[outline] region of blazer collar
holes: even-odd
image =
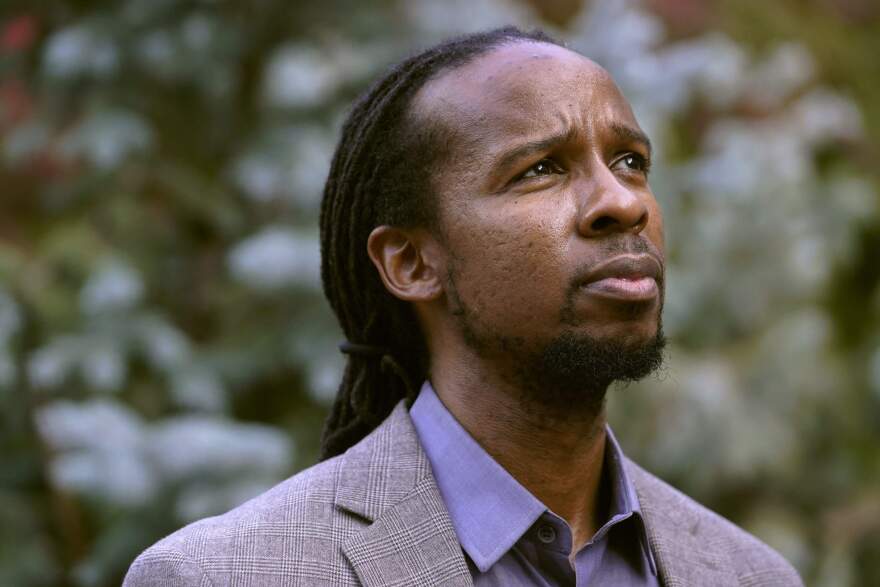
[[[729,555],[721,546],[702,537],[699,525],[712,513],[695,507],[691,501],[628,459],[625,459],[626,468],[635,486],[642,510],[650,547],[654,555],[662,585],[672,586],[695,585],[712,585],[716,587],[736,587],[740,584]]]
[[[371,521],[376,520],[388,508],[399,502],[413,490],[418,483],[431,476],[430,465],[421,447],[404,401],[401,400],[386,419],[361,441],[350,448],[343,454],[335,501],[336,505]]]
[[[452,523],[409,415],[405,402],[400,401],[386,420],[370,434],[343,455],[335,500],[337,506],[373,523],[350,538],[343,544],[343,551],[363,584],[371,587],[392,584],[402,586],[442,585],[472,587],[471,576]]]
[[[372,523],[348,539],[343,546],[343,551],[363,584],[370,587],[392,584],[401,586],[442,585],[472,587],[471,576],[449,515],[405,404],[402,400],[382,424],[343,455],[335,499],[335,505]],[[712,585],[716,587],[736,587],[739,583],[728,554],[719,546],[700,538],[699,525],[708,513],[697,509],[683,496],[625,458],[625,468],[635,487],[648,537],[663,586]]]

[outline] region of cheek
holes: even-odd
[[[463,303],[483,322],[506,322],[516,329],[531,329],[548,325],[554,312],[559,312],[567,285],[560,262],[564,255],[564,232],[555,222],[554,218],[535,211],[531,213],[525,208],[516,214],[493,215],[491,220],[476,212],[467,219],[468,230],[457,230],[453,240],[457,269],[456,284]]]

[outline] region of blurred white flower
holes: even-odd
[[[304,235],[282,227],[270,227],[238,244],[229,254],[228,263],[233,276],[241,282],[256,289],[272,290],[294,285],[318,287],[320,280],[320,258],[318,241],[316,237]]]
[[[80,292],[80,307],[85,314],[94,314],[131,309],[141,301],[144,291],[143,281],[138,273],[128,264],[116,260],[105,264],[97,269],[89,278]]]
[[[797,410],[805,399],[824,396],[834,392],[839,385],[840,375],[829,351],[833,331],[831,321],[824,311],[814,305],[806,305],[786,313],[767,327],[754,342],[752,359],[745,367],[752,370],[754,376],[750,387],[759,399],[772,400],[775,408],[781,413]]]
[[[145,315],[137,318],[133,323],[133,338],[144,354],[146,359],[153,367],[166,372],[189,362],[191,357],[191,346],[185,335],[178,329],[163,318],[153,315]]]
[[[437,2],[433,0],[411,0],[402,4],[401,8],[411,27],[419,31],[421,36],[429,41],[444,39],[450,36],[474,31],[490,29],[511,24],[525,26],[535,21],[535,16],[524,3],[505,0],[448,0],[444,2]]]
[[[157,488],[157,479],[142,457],[143,424],[136,414],[118,402],[96,400],[80,403],[63,400],[49,404],[38,411],[36,421],[38,431],[55,454],[50,463],[51,482],[62,488],[95,497],[113,504],[125,506],[138,505],[151,498]]]
[[[339,341],[344,337],[335,321],[327,323],[317,318],[308,328],[291,330],[287,339],[287,359],[293,365],[305,370],[307,379],[306,391],[315,400],[326,405],[333,403],[345,366],[345,359],[338,349]]]
[[[44,69],[49,75],[61,78],[69,78],[81,75],[106,76],[115,72],[119,64],[119,55],[115,44],[96,26],[86,23],[81,23],[64,28],[53,34],[46,42],[43,58],[44,62]]]
[[[79,346],[76,338],[65,336],[59,336],[46,345],[32,352],[27,361],[27,375],[32,387],[46,389],[58,387],[64,382],[74,368],[79,357]]]
[[[40,408],[35,419],[38,431],[52,451],[50,467],[51,481],[59,487],[124,507],[138,506],[151,499],[159,488],[171,484],[183,484],[178,504],[179,512],[186,520],[200,512],[216,512],[233,506],[273,484],[288,471],[294,457],[293,447],[287,434],[266,425],[246,424],[205,416],[177,416],[146,425],[135,412],[118,402],[106,400],[79,402],[57,400]]]
[[[181,26],[181,38],[183,46],[190,52],[197,53],[205,52],[211,48],[217,33],[216,29],[217,23],[214,19],[204,13],[197,13],[191,15],[185,19]]]
[[[159,29],[148,33],[136,40],[134,46],[134,55],[146,69],[162,78],[174,78],[180,70],[179,50],[175,36],[167,30]]]
[[[153,145],[153,131],[142,118],[135,114],[122,110],[99,110],[89,114],[78,123],[62,141],[59,146],[60,152],[65,156],[72,159],[81,158],[101,169],[113,169],[134,153],[145,151]]]
[[[263,83],[263,93],[268,104],[277,107],[310,107],[321,103],[335,90],[339,81],[334,68],[328,63],[323,54],[314,47],[300,44],[290,44],[278,49],[268,63]]]
[[[338,352],[319,360],[307,363],[307,373],[308,377],[307,388],[309,395],[319,402],[329,406],[335,398],[344,369],[343,359],[337,357]]]
[[[124,384],[127,376],[126,356],[117,347],[111,346],[112,341],[103,341],[103,344],[99,343],[83,350],[80,368],[85,384],[96,391],[119,391]]]
[[[712,105],[718,108],[729,107],[741,95],[744,76],[747,70],[748,60],[744,50],[726,36],[716,33],[709,33],[693,43],[685,42],[674,44],[669,50],[675,52],[679,46],[692,47],[700,54],[700,66],[694,73],[694,82],[701,95],[706,97]]]
[[[16,302],[6,289],[0,286],[0,346],[5,345],[18,332],[22,325],[22,319],[21,312]]]
[[[754,196],[753,187],[761,180],[760,169],[756,164],[760,156],[754,153],[757,146],[748,129],[743,129],[739,123],[734,121],[728,121],[714,124],[704,138],[704,154],[690,162],[689,182],[705,197],[715,195],[723,199],[729,194],[744,197]]]
[[[782,264],[793,281],[793,285],[803,293],[811,292],[818,292],[827,282],[830,277],[833,266],[826,240],[819,234],[813,233],[791,239],[785,251],[785,258]]]
[[[880,196],[870,182],[864,178],[855,176],[833,177],[827,186],[828,195],[834,204],[834,210],[841,214],[843,223],[865,224],[874,221],[880,207]]]
[[[757,105],[769,109],[777,107],[813,79],[815,72],[814,60],[808,50],[801,44],[786,41],[774,47],[768,56],[758,62],[750,69],[744,82],[745,92],[750,100]]]
[[[650,57],[663,38],[664,32],[659,19],[643,10],[634,2],[627,0],[607,0],[592,3],[581,13],[572,29],[574,34],[567,39],[573,49],[596,61],[610,71],[625,89],[632,83],[641,86],[640,80],[626,75],[627,64]]]
[[[286,180],[287,174],[283,168],[267,156],[259,153],[254,153],[246,156],[239,160],[235,168],[234,174],[236,182],[246,195],[255,201],[264,203],[272,200],[287,187]]]
[[[259,202],[266,202],[278,199],[296,202],[309,209],[317,209],[335,146],[335,137],[324,128],[313,125],[299,125],[273,131],[267,135],[257,147],[249,150],[240,158],[233,171],[234,180],[248,197]]]
[[[104,399],[96,399],[81,403],[65,400],[55,401],[41,408],[36,415],[37,428],[43,438],[53,449],[61,451],[76,449],[107,450],[123,450],[133,452],[140,450],[144,428],[142,421],[132,410],[117,402]]]
[[[801,140],[796,128],[781,121],[774,120],[755,122],[733,119],[728,119],[714,123],[704,137],[704,154],[691,162],[692,183],[702,193],[724,199],[734,196],[743,200],[755,200],[767,194],[775,194],[782,186],[806,181],[812,171],[811,154]]]
[[[217,376],[209,370],[192,367],[186,367],[181,369],[172,376],[170,384],[170,390],[176,404],[182,407],[197,411],[216,412],[223,410],[226,405],[225,389]]]
[[[285,434],[269,426],[254,424],[246,424],[205,416],[190,415],[168,418],[157,423],[151,432],[147,448],[152,460],[167,481],[184,480],[201,475],[228,476],[232,474],[255,473],[276,475],[290,467],[293,456],[290,440]]]
[[[822,146],[830,142],[856,139],[862,136],[862,117],[856,105],[849,99],[827,88],[820,87],[810,91],[796,101],[791,108],[791,127],[797,130],[802,140],[811,147]]]
[[[758,476],[761,472],[777,468],[789,458],[797,445],[785,414],[768,409],[756,410],[750,402],[751,393],[745,379],[739,375],[743,370],[724,355],[688,356],[678,352],[672,367],[676,378],[672,381],[652,384],[651,394],[662,394],[662,400],[655,400],[666,409],[650,412],[651,425],[658,430],[676,430],[675,434],[656,434],[649,449],[652,460],[668,471],[686,475],[693,487],[713,487],[719,484],[719,476],[740,482]]]
[[[295,129],[293,137],[294,146],[288,169],[291,188],[299,202],[315,209],[319,206],[324,185],[329,169],[335,145],[335,138],[324,129],[314,126],[302,126]]]
[[[665,297],[663,315],[663,325],[665,333],[672,339],[686,330],[688,321],[691,317],[699,296],[700,281],[698,277],[689,272],[681,271],[681,264],[667,264],[665,279]]]
[[[52,481],[56,486],[94,498],[98,498],[110,504],[126,507],[141,505],[153,497],[158,487],[156,477],[142,461],[138,454],[122,450],[113,450],[104,449],[92,451],[75,451],[59,455],[51,461],[50,474]]]

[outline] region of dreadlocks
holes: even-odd
[[[348,340],[346,369],[322,438],[322,459],[344,452],[378,425],[400,399],[413,400],[427,374],[427,350],[412,307],[388,293],[368,257],[366,247],[369,234],[376,226],[391,225],[403,227],[434,226],[437,206],[432,195],[431,172],[442,157],[445,141],[442,129],[428,121],[418,121],[411,111],[411,103],[418,90],[439,73],[461,66],[496,47],[519,40],[560,44],[540,31],[525,32],[512,26],[455,38],[427,50],[396,65],[357,100],[344,125],[324,190],[320,217],[322,286]]]

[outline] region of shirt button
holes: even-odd
[[[556,531],[552,526],[548,525],[543,525],[538,528],[537,535],[540,541],[546,544],[552,543],[556,538]]]

